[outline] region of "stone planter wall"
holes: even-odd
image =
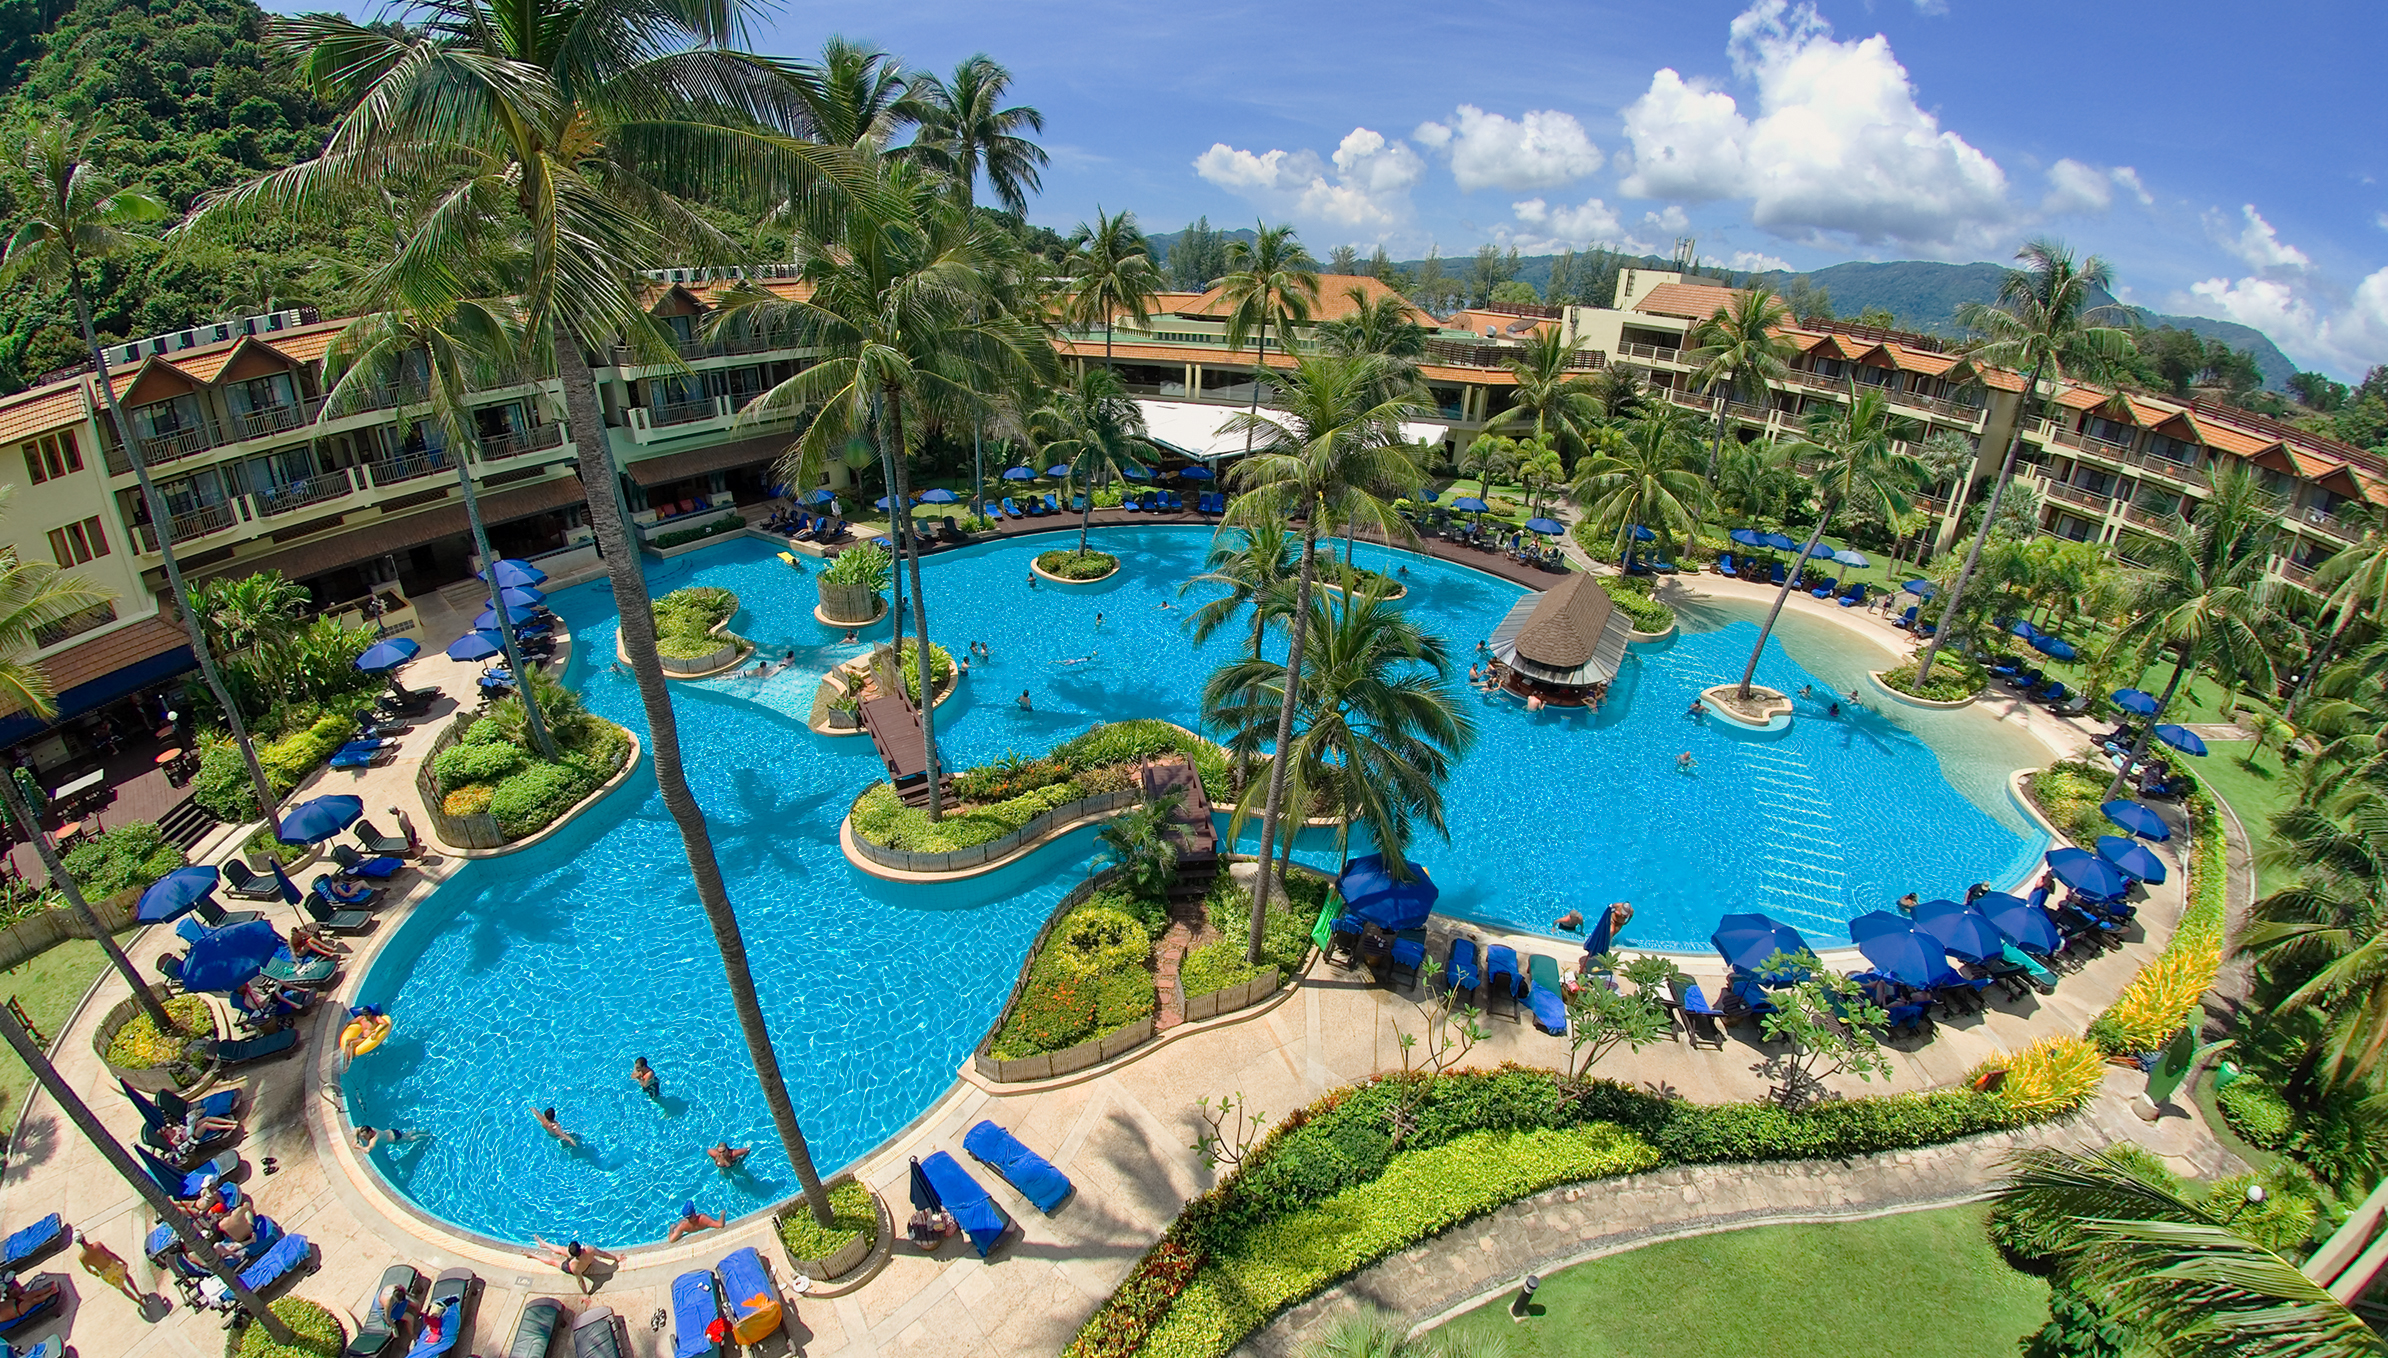
[[[848,819],[849,832],[845,836],[860,854],[875,864],[902,872],[929,874],[952,874],[999,860],[1077,820],[1140,802],[1141,789],[1131,788],[1070,802],[1042,814],[1018,830],[987,843],[944,853],[917,852],[879,846],[851,831],[851,806]]]
[[[876,1246],[891,1239],[893,1232],[891,1215],[884,1200],[875,1191],[871,1196],[876,1218],[877,1235],[873,1238],[857,1238],[827,1258],[816,1260],[798,1258],[786,1246],[779,1229],[781,1222],[797,1213],[810,1213],[801,1196],[772,1214],[773,1237],[781,1242],[782,1251],[793,1271],[816,1282],[831,1282],[852,1273],[868,1259]],[[832,1177],[824,1186],[825,1190],[833,1191],[854,1178],[849,1172]]]
[[[171,1072],[178,1066],[159,1067],[142,1070],[125,1069],[107,1061],[105,1055],[114,1038],[139,1012],[135,999],[129,995],[109,1009],[94,1032],[93,1051],[112,1076],[147,1094],[194,1088],[212,1071],[212,1064],[182,1067],[194,1076],[187,1084],[177,1080]],[[172,996],[170,989],[164,983],[152,983],[150,993],[162,1003]]]
[[[1954,710],[1970,706],[1979,698],[1981,690],[1960,700],[1930,700],[1908,694],[1892,687],[1883,680],[1884,671],[1868,671],[1869,678],[1875,688],[1893,700],[1904,705],[1929,710]]]
[[[658,659],[667,676],[684,678],[708,675],[739,663],[747,653],[749,644],[742,639],[730,638],[720,648],[703,656],[686,659],[659,655]]]
[[[1201,995],[1186,995],[1181,978],[1177,983],[1179,1006],[1187,1022],[1197,1022],[1240,1010],[1267,999],[1279,989],[1281,980],[1278,970],[1273,966],[1246,982]]]
[[[1115,555],[1113,569],[1105,574],[1091,579],[1070,579],[1048,572],[1032,558],[1031,567],[1033,574],[1047,583],[1064,589],[1087,587],[1103,584],[1117,577],[1123,567]]]
[[[991,1056],[992,1044],[1024,988],[1032,967],[1056,924],[1117,875],[1115,871],[1104,871],[1077,885],[1059,901],[1025,954],[1017,976],[996,1021],[973,1051],[971,1064],[981,1077],[999,1083],[1014,1083],[1044,1079],[1077,1071],[1116,1057],[1153,1038],[1156,1021],[1150,1017],[1132,1023],[1114,1033],[1059,1051],[1003,1061]]]
[[[488,813],[454,816],[445,813],[432,766],[439,755],[460,740],[463,734],[479,718],[465,712],[436,735],[417,768],[416,777],[417,790],[436,838],[452,849],[492,849],[502,847],[508,842],[499,830],[494,816]]]
[[[861,584],[843,584],[816,578],[819,601],[817,617],[834,625],[858,626],[879,621],[886,609],[886,603],[875,590]]]

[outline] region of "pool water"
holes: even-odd
[[[425,1210],[467,1230],[509,1241],[576,1237],[612,1247],[660,1239],[686,1199],[727,1219],[788,1197],[796,1186],[754,1082],[677,834],[646,771],[554,837],[524,852],[467,864],[398,928],[360,988],[397,1018],[395,1036],[346,1074],[343,1093],[354,1121],[430,1131],[428,1142],[372,1153],[387,1182]],[[1449,914],[1544,933],[1560,914],[1624,898],[1637,906],[1628,944],[1700,950],[1721,912],[1764,909],[1828,946],[1847,942],[1841,922],[1914,890],[1928,898],[2022,875],[2045,844],[2007,799],[2005,774],[2044,757],[2026,737],[1977,713],[1805,709],[1788,734],[1754,737],[1682,715],[1700,688],[1737,677],[1756,630],[1748,607],[1720,604],[1693,612],[1673,642],[1636,648],[1601,714],[1523,708],[1466,691],[1481,737],[1446,794],[1452,838],[1415,844]],[[820,738],[803,727],[819,674],[862,652],[813,620],[815,562],[792,570],[764,543],[739,540],[650,570],[654,594],[696,582],[735,589],[745,606],[734,627],[797,666],[767,680],[732,677],[672,685],[690,779],[707,815],[790,1089],[823,1172],[858,1158],[932,1104],[996,1016],[1029,942],[1061,896],[1095,866],[1093,832],[1081,831],[993,874],[932,887],[888,883],[853,870],[836,845],[837,822],[880,767],[866,738]],[[1041,751],[1100,720],[1137,716],[1197,725],[1201,680],[1249,635],[1235,626],[1197,649],[1183,631],[1208,532],[1161,526],[1101,530],[1124,571],[1095,589],[1028,588],[1028,561],[1057,537],[991,543],[924,562],[937,637],[952,650],[979,639],[993,652],[936,715],[949,766]],[[1523,591],[1486,574],[1406,554],[1409,613],[1465,660]],[[577,639],[567,680],[595,711],[645,733],[634,685],[611,670],[616,614],[602,580],[552,596]],[[1817,621],[1789,613],[1760,661],[1761,683],[1849,691],[1879,659]],[[739,1173],[717,1171],[702,1152],[718,1140],[757,1148]],[[642,1054],[662,1076],[662,1098],[645,1096],[628,1073]],[[553,1141],[532,1116],[551,1104],[580,1147]],[[1333,846],[1304,839],[1304,855],[1331,866]],[[1359,564],[1393,568],[1384,548],[1361,548]]]

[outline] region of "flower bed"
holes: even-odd
[[[818,1281],[829,1281],[850,1272],[864,1260],[877,1237],[878,1206],[870,1190],[858,1180],[847,1178],[827,1184],[834,1225],[821,1228],[802,1196],[774,1216],[775,1231],[797,1272]]]
[[[1604,574],[1597,577],[1601,586],[1620,610],[1626,613],[1637,632],[1654,634],[1665,633],[1676,625],[1676,615],[1671,608],[1658,602],[1652,597],[1653,583],[1648,577]]]
[[[1916,664],[1910,661],[1885,671],[1878,672],[1875,677],[1882,686],[1898,694],[1928,702],[1941,703],[1962,703],[1976,698],[1988,683],[1987,671],[1965,657],[1945,654],[1936,662],[1932,676],[1919,687],[1915,682]]]
[[[1122,888],[1101,889],[1051,927],[1030,964],[1027,978],[1002,1019],[987,1054],[1000,1062],[1053,1053],[1110,1035],[1154,1014],[1157,992],[1151,968],[1154,931],[1147,924],[1159,911]]]
[[[1966,1089],[1825,1101],[1791,1112],[1771,1103],[1699,1105],[1606,1080],[1564,1086],[1555,1072],[1508,1066],[1496,1071],[1447,1074],[1420,1090],[1401,1075],[1338,1089],[1280,1122],[1224,1181],[1188,1205],[1075,1337],[1066,1358],[1217,1358],[1274,1314],[1390,1253],[1496,1207],[1558,1184],[1674,1165],[1755,1160],[1832,1159],[1916,1147],[2036,1122],[2080,1106],[2023,1107],[1999,1095]],[[1389,1131],[1395,1110],[1406,1101],[1413,1130],[1397,1148]]]
[[[1285,881],[1286,893],[1273,896],[1264,926],[1263,959],[1257,967],[1246,960],[1251,899],[1250,893],[1223,875],[1216,880],[1206,903],[1212,925],[1221,936],[1184,953],[1178,983],[1189,1000],[1250,982],[1267,973],[1288,977],[1297,970],[1314,944],[1310,933],[1331,886],[1325,878],[1298,867]]]
[[[1107,578],[1119,570],[1119,558],[1110,553],[1092,550],[1081,553],[1073,549],[1061,549],[1041,553],[1033,561],[1038,572],[1054,580],[1071,583],[1088,583]]]
[[[1133,787],[1135,767],[1147,758],[1170,753],[1185,754],[1199,770],[1214,801],[1228,797],[1228,761],[1224,752],[1206,740],[1166,722],[1146,719],[1101,724],[1066,742],[1039,760],[1015,756],[953,774],[955,804],[934,824],[922,810],[903,806],[890,783],[876,782],[857,799],[848,817],[855,837],[882,848],[946,854],[982,845],[1015,833],[1049,811],[1080,800]]]

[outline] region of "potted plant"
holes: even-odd
[[[842,694],[831,701],[827,717],[828,725],[834,729],[855,729],[859,724],[860,698],[851,692]]]
[[[877,621],[886,608],[878,593],[892,581],[892,564],[886,551],[868,544],[841,551],[816,578],[821,618],[836,625],[858,625]]]

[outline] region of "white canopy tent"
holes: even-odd
[[[1246,435],[1221,431],[1239,408],[1190,402],[1138,399],[1152,441],[1191,458],[1207,461],[1245,452]],[[1404,423],[1403,437],[1415,442],[1439,444],[1451,433],[1448,425],[1429,422]]]

